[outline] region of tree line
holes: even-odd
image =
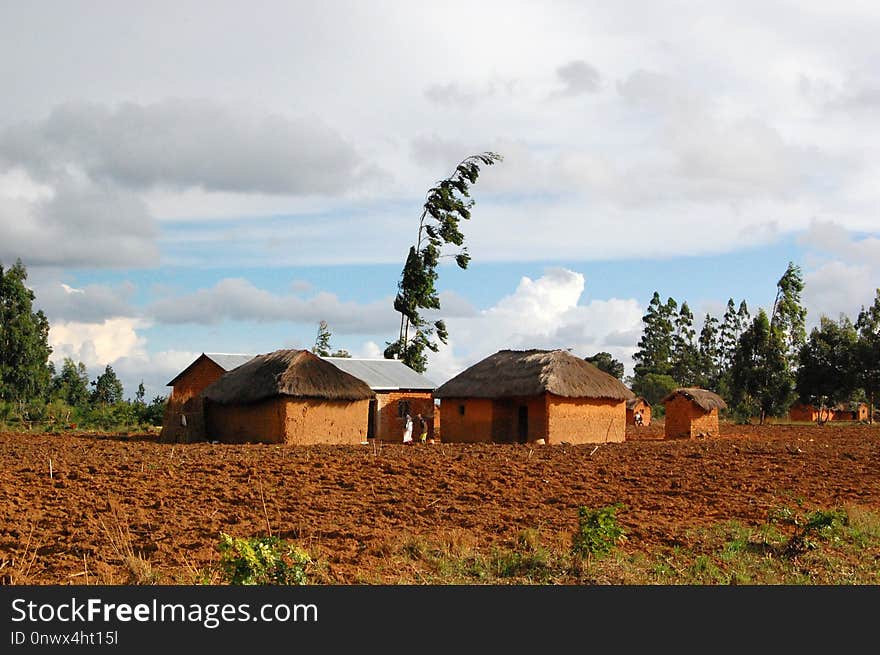
[[[643,332],[634,355],[634,373],[627,381],[635,393],[654,405],[677,387],[698,387],[714,391],[728,402],[730,416],[743,421],[757,417],[762,424],[768,416],[784,416],[796,400],[822,409],[844,403],[869,402],[869,416],[873,419],[874,401],[880,388],[880,289],[876,290],[873,304],[862,308],[854,322],[844,314],[835,320],[822,314],[818,326],[806,333],[806,311],[800,299],[804,286],[800,268],[790,262],[776,286],[775,300],[769,313],[762,308],[753,317],[744,299],[737,304],[731,297],[721,318],[706,313],[698,334],[693,313],[686,301],[680,304],[670,296],[664,301],[656,290],[643,317]]]
[[[123,385],[110,364],[91,382],[85,365],[66,356],[59,371],[50,359],[52,349],[48,342],[49,322],[42,310],[34,311],[35,294],[26,286],[27,272],[20,259],[15,264],[6,270],[0,262],[0,424],[30,427],[36,424],[59,427],[95,427],[104,429],[161,424],[167,397],[159,395],[146,402],[144,383],[140,383],[133,399],[125,399]]]

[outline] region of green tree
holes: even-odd
[[[698,340],[698,370],[697,385],[708,389],[717,389],[721,368],[719,341],[719,320],[707,312]]]
[[[858,381],[869,401],[869,421],[873,423],[875,402],[880,390],[880,287],[875,292],[874,303],[869,308],[862,307],[857,319],[855,326],[858,332],[858,339],[856,355],[856,373]]]
[[[751,416],[758,414],[762,425],[768,415],[780,416],[788,409],[793,395],[793,380],[788,363],[783,332],[777,327],[773,327],[763,308],[739,338],[730,372],[731,376],[730,384],[736,411],[744,412]]]
[[[94,388],[91,395],[91,401],[93,405],[114,405],[122,402],[124,393],[123,386],[110,364],[106,365],[104,373],[100,375],[91,383]]]
[[[800,267],[789,261],[786,271],[777,283],[777,292],[771,316],[771,325],[781,331],[787,356],[792,368],[796,368],[800,351],[806,339],[806,332],[805,325],[807,310],[801,305],[801,293],[804,287]]]
[[[135,399],[134,404],[142,407],[145,406],[145,396],[146,392],[143,380],[141,380],[136,391]]]
[[[655,411],[662,410],[662,405],[659,405],[660,401],[672,391],[680,386],[678,382],[669,375],[652,373],[648,373],[633,382],[632,388],[635,393],[643,398],[656,407]]]
[[[33,312],[34,293],[25,284],[27,277],[26,267],[18,259],[13,266],[5,270],[0,263],[0,400],[22,402],[44,398],[49,388],[51,373],[49,358],[52,350],[48,344],[49,323],[42,310]]]
[[[850,319],[844,316],[836,322],[822,315],[820,319],[820,326],[813,329],[805,344],[801,347],[799,355],[799,364],[796,376],[796,390],[801,402],[819,407],[819,421],[823,420],[824,408],[849,400],[858,386],[857,371],[857,357],[858,335]]]
[[[351,354],[347,350],[343,349],[339,349],[332,352],[330,356],[332,357],[345,358],[351,358]]]
[[[63,361],[61,371],[52,379],[50,397],[60,400],[73,407],[83,407],[87,405],[89,400],[89,380],[86,366],[82,362],[76,363],[71,357],[65,357]]]
[[[590,357],[586,357],[585,360],[605,372],[620,380],[623,379],[625,368],[623,363],[613,358],[611,354],[603,351],[596,354]]]
[[[460,162],[452,174],[429,189],[420,218],[415,246],[410,246],[398,285],[393,307],[401,315],[399,334],[395,341],[388,343],[383,356],[390,359],[398,358],[418,372],[425,372],[427,365],[427,350],[437,352],[439,345],[434,338],[445,344],[449,337],[443,320],[430,321],[422,314],[423,310],[440,310],[439,294],[436,288],[437,268],[443,247],[451,245],[459,249],[453,255],[459,268],[466,269],[470,260],[460,227],[461,220],[469,220],[474,202],[470,197],[470,188],[478,179],[481,165],[490,166],[503,159],[493,151],[469,156]]]
[[[693,325],[694,317],[686,301],[681,306],[679,311],[674,320],[674,332],[672,340],[672,347],[670,371],[672,377],[682,386],[693,386],[698,383],[699,353],[695,338],[695,333]]]
[[[634,384],[638,383],[639,379],[650,373],[664,375],[668,375],[671,370],[671,360],[673,349],[673,336],[674,328],[672,317],[677,304],[671,297],[664,304],[659,294],[655,290],[642,321],[644,326],[642,335],[638,343],[638,349],[634,355]]]
[[[330,340],[332,335],[326,321],[321,320],[318,326],[318,330],[314,346],[312,347],[311,352],[321,357],[325,357],[330,356]]]

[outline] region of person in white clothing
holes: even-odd
[[[403,437],[403,443],[408,445],[412,445],[412,438],[413,422],[411,416],[407,413],[405,417],[405,427]]]

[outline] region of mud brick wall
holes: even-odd
[[[601,399],[568,398],[547,394],[549,425],[549,436],[548,443],[555,444],[566,442],[574,444],[589,443],[620,442],[625,440],[626,420],[626,404],[624,400]]]
[[[242,405],[225,405],[209,401],[205,401],[205,425],[207,440],[225,443],[246,443],[250,442],[279,443],[284,442],[284,399],[276,398],[252,404]]]
[[[677,395],[665,403],[666,411],[664,434],[666,438],[691,438],[701,434],[715,436],[719,434],[718,410],[714,409],[708,412],[681,395]]]
[[[402,442],[405,425],[405,418],[399,415],[399,401],[405,401],[409,403],[410,414],[413,420],[413,439],[417,440],[419,436],[419,425],[415,415],[421,414],[425,417],[428,424],[428,439],[434,438],[434,418],[435,408],[432,393],[428,391],[396,391],[394,392],[377,392],[376,421],[376,437],[383,441],[394,442]]]
[[[789,419],[792,421],[816,421],[818,417],[818,411],[811,405],[806,405],[798,404],[791,407],[789,411]]]
[[[323,444],[360,444],[366,440],[368,423],[369,399],[354,401],[325,401],[308,399],[300,400],[288,399],[284,405],[284,442],[292,445]]]
[[[493,401],[489,399],[466,399],[442,398],[440,409],[443,442],[462,443],[491,442],[492,436]],[[462,406],[464,407],[464,414],[459,413]]]
[[[201,440],[204,436],[204,420],[201,403],[189,402],[195,398],[209,385],[224,375],[226,371],[210,359],[202,357],[181,377],[174,384],[163,415],[163,424],[159,439],[165,443],[170,443]],[[186,416],[187,428],[181,426],[181,413]]]
[[[498,443],[517,443],[519,439],[519,408],[523,406],[527,407],[527,441],[534,441],[548,438],[548,427],[547,410],[544,395],[527,398],[509,398],[493,400],[492,435],[492,441]]]

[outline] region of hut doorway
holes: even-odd
[[[369,402],[368,415],[368,420],[367,439],[374,439],[376,435],[376,422],[377,400],[372,398]]]
[[[526,443],[528,440],[528,408],[525,404],[518,407],[518,426],[517,439],[518,443]]]

